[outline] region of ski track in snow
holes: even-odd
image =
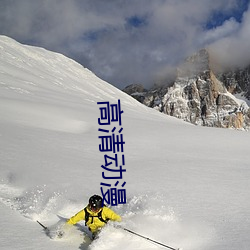
[[[50,193],[46,186],[38,187],[26,191],[15,187],[8,183],[0,183],[0,201],[9,208],[18,212],[22,216],[35,222],[38,220],[44,222],[46,226],[50,229],[50,237],[56,241],[62,241],[72,246],[79,244],[79,249],[86,250],[99,250],[97,249],[109,250],[122,248],[123,249],[142,249],[146,250],[153,249],[163,249],[159,245],[115,227],[115,223],[111,222],[101,232],[98,239],[93,242],[90,241],[87,230],[82,221],[75,226],[67,229],[62,239],[57,239],[57,231],[64,228],[65,220],[59,219],[55,214],[65,214],[69,217],[82,206],[81,204],[67,200],[59,193]],[[126,206],[119,205],[115,209],[123,218],[122,226],[142,235],[167,245],[178,248],[181,245],[186,245],[185,249],[191,249],[195,246],[198,249],[199,244],[204,244],[204,240],[199,240],[199,228],[202,225],[195,225],[193,228],[179,220],[179,216],[174,213],[173,209],[164,205],[164,197],[160,194],[146,194],[139,196],[135,196],[129,199]],[[124,247],[124,242],[128,243]]]

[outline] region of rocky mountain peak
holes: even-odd
[[[206,49],[202,49],[193,55],[189,57],[178,67],[177,72],[177,77],[192,77],[196,75],[201,75],[206,73],[206,72],[210,70],[210,65],[209,54],[207,50]]]
[[[221,74],[215,74],[211,66],[210,56],[208,50],[203,49],[189,57],[178,67],[175,81],[169,86],[154,87],[148,91],[133,92],[129,93],[138,100],[148,106],[156,109],[168,115],[174,116],[197,125],[216,127],[243,129],[248,129],[250,126],[250,111],[249,107],[245,101],[237,98],[233,94],[237,92],[248,93],[244,88],[249,86],[250,73],[243,70],[241,73],[229,72]]]

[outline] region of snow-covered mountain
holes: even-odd
[[[118,98],[121,102],[123,134],[125,143],[124,150],[126,171],[122,179],[126,181],[127,203],[112,208],[123,217],[122,226],[174,248],[180,247],[186,250],[233,250],[237,249],[248,250],[250,245],[249,234],[250,203],[249,198],[250,193],[249,148],[250,134],[242,131],[216,129],[194,126],[142,105],[131,97],[98,78],[91,72],[65,56],[39,48],[22,45],[8,37],[0,36],[0,203],[1,221],[0,248],[6,250],[21,249],[53,249],[112,250],[163,249],[162,247],[109,224],[101,233],[99,238],[92,243],[84,234],[84,222],[68,230],[62,239],[49,239],[36,222],[37,218],[52,229],[59,220],[58,215],[67,218],[79,211],[87,204],[89,196],[95,193],[100,194],[100,184],[103,180],[102,175],[103,154],[99,151],[100,137],[98,121],[100,114],[97,102],[117,103]]]
[[[250,125],[250,109],[247,103],[250,103],[248,99],[250,86],[249,69],[230,71],[222,73],[216,71],[213,67],[208,50],[204,49],[188,58],[177,70],[177,76],[174,82],[171,86],[156,86],[148,91],[139,89],[138,86],[131,85],[124,89],[124,92],[128,93],[147,106],[152,107],[164,113],[181,119],[194,124],[212,127],[234,128],[241,129],[249,129]]]

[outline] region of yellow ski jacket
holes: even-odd
[[[104,221],[105,221],[109,220],[121,222],[121,217],[109,208],[105,206],[98,211],[99,212],[94,212],[89,209],[88,207],[86,208],[89,215],[88,222],[87,220],[86,224],[92,233],[94,233],[98,231],[98,229],[102,228],[106,223],[102,221],[98,218],[98,214],[102,211],[101,216]],[[67,221],[67,224],[69,224],[73,225],[80,221],[81,220],[85,220],[85,210],[83,209],[73,216]]]

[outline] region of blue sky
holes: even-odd
[[[42,1],[24,0],[0,0],[0,34],[7,35],[23,43],[39,46],[62,53],[76,60],[103,79],[120,88],[132,83],[141,83],[148,87],[157,82],[164,82],[172,71],[183,59],[202,48],[209,48],[216,57],[216,60],[224,64],[245,64],[250,63],[249,55],[250,47],[250,19],[249,0],[133,0],[46,0]]]
[[[207,20],[206,28],[209,29],[216,28],[217,26],[221,26],[226,21],[224,20],[228,20],[233,17],[238,23],[240,23],[242,22],[243,14],[247,11],[249,3],[249,0],[241,0],[239,1],[238,2],[236,8],[231,8],[233,9],[229,12],[224,13],[223,10],[224,9],[215,11],[211,14],[211,18]]]

